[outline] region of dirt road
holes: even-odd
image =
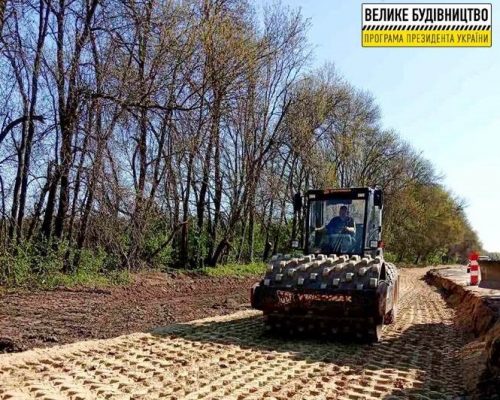
[[[263,335],[260,313],[252,311],[242,311],[235,314],[200,320],[187,324],[179,324],[156,330],[153,334],[139,333],[106,340],[83,342],[48,349],[0,356],[0,399],[57,399],[61,398],[82,399],[102,398],[115,399],[154,399],[159,398],[182,399],[257,399],[261,398],[294,399],[370,399],[374,398],[395,399],[448,399],[459,398],[463,390],[461,350],[466,340],[453,324],[454,311],[448,307],[436,291],[422,280],[424,269],[402,270],[402,289],[399,318],[396,324],[386,327],[383,342],[373,345],[367,345],[299,340],[285,341]]]

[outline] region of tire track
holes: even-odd
[[[108,340],[84,342],[42,350],[0,356],[0,399],[32,399],[43,400],[70,399],[79,400],[100,398],[111,399],[329,399],[451,399],[459,397],[463,391],[459,351],[466,340],[453,324],[454,313],[435,290],[422,281],[425,269],[401,270],[401,293],[397,323],[385,327],[382,342],[374,344],[323,342],[316,340],[285,340],[264,335],[260,312],[246,311],[226,316],[205,319],[158,329],[152,334],[139,333]]]

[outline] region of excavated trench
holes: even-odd
[[[466,332],[470,333],[476,338],[464,347],[464,356],[472,373],[465,380],[467,392],[472,393],[475,398],[484,399],[500,398],[500,290],[490,289],[494,286],[491,280],[485,280],[478,286],[468,286],[469,280],[465,267],[456,267],[449,269],[436,269],[428,271],[426,275],[426,280],[440,289],[445,299],[456,311],[454,320],[455,324]]]

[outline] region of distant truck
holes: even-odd
[[[478,261],[489,261],[491,260],[490,256],[486,255],[481,255],[478,257]]]

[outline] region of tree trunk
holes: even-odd
[[[12,205],[11,210],[11,222],[9,230],[9,239],[11,240],[16,236],[17,221],[19,209],[20,193],[22,182],[22,176],[24,169],[24,160],[26,144],[26,123],[23,122],[22,129],[22,134],[21,143],[17,153],[18,165],[15,181],[13,193]]]
[[[61,136],[62,134],[62,141],[60,153],[61,164],[60,171],[60,180],[59,203],[58,210],[54,226],[54,234],[56,238],[61,239],[63,236],[65,220],[69,204],[69,176],[72,159],[71,148],[72,134],[71,129],[66,123],[62,123]]]
[[[32,146],[35,132],[35,122],[38,93],[38,87],[40,70],[42,59],[42,52],[47,31],[50,8],[48,5],[45,11],[44,6],[45,2],[40,0],[39,5],[39,21],[37,45],[31,81],[31,95],[27,125],[27,135],[23,160],[24,162],[21,181],[21,189],[19,203],[19,209],[17,221],[17,240],[19,241],[22,236],[22,230],[28,187],[28,176],[30,168]]]
[[[30,240],[32,237],[35,229],[38,223],[38,220],[40,217],[45,199],[51,185],[53,178],[53,171],[52,173],[53,163],[49,161],[47,168],[47,174],[46,181],[40,193],[39,199],[34,209],[32,220],[30,224],[26,238],[26,240]]]
[[[46,239],[50,239],[52,231],[52,224],[54,211],[56,207],[56,199],[59,177],[58,166],[56,166],[56,170],[50,184],[49,192],[47,201],[47,205],[45,211],[44,218],[41,229],[42,234]]]

